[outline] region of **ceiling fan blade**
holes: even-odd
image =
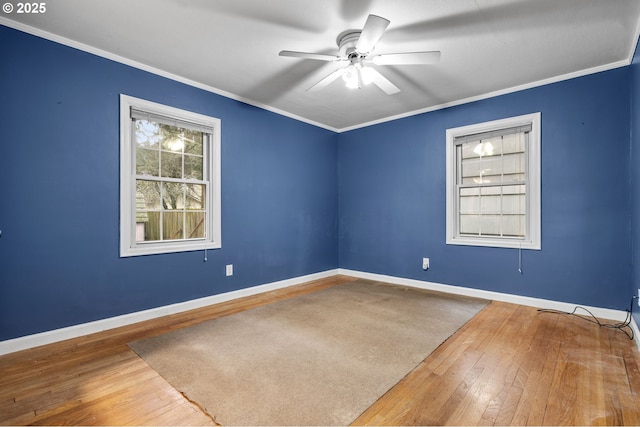
[[[370,75],[373,82],[376,85],[388,95],[391,95],[400,92],[400,89],[392,83],[375,69],[371,68]]]
[[[431,64],[439,62],[441,54],[441,51],[427,51],[423,52],[414,52],[390,54],[385,54],[373,56],[370,60],[377,65],[416,65]]]
[[[344,59],[339,56],[311,53],[283,50],[279,52],[279,56],[295,57],[299,58],[326,61],[332,62],[333,61],[338,61]]]
[[[370,14],[366,21],[356,45],[356,50],[359,54],[363,55],[371,52],[391,21],[376,15]]]
[[[312,92],[319,91],[327,86],[342,75],[344,71],[344,68],[339,68],[312,86],[305,91]]]

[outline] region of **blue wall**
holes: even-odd
[[[330,269],[337,268],[337,147],[334,133],[118,63],[0,26],[0,230],[0,340],[7,339]],[[119,97],[121,93],[220,118],[222,122],[222,249],[208,251],[208,262],[204,263],[202,251],[119,259]],[[225,264],[234,264],[234,276],[225,278]]]
[[[629,134],[629,69],[626,67],[351,131],[339,135],[339,236],[340,266],[344,268],[507,293],[617,309],[628,308],[630,267]],[[522,251],[523,274],[518,273],[518,250],[470,247],[445,245],[445,130],[449,128],[540,111],[542,115],[542,251]],[[431,267],[427,272],[421,269],[421,257],[430,257]]]
[[[629,285],[629,293],[632,295],[637,295],[640,284],[640,261],[638,258],[640,254],[640,49],[637,47],[632,63],[630,67],[631,79],[631,146],[630,167],[631,181],[630,197],[632,205],[631,221],[632,227],[632,246],[631,257],[632,273]],[[636,324],[640,325],[640,308],[636,300],[633,305],[633,311]]]
[[[640,131],[640,60],[637,54],[632,66],[337,134],[171,80],[0,26],[0,273],[0,340],[8,339],[330,269],[336,267],[623,310],[640,282],[640,263],[635,261],[640,243]],[[119,259],[119,93],[222,118],[222,249],[209,252],[206,264],[201,251]],[[539,111],[542,115],[542,251],[523,251],[523,275],[518,272],[518,250],[445,245],[445,129]],[[234,277],[224,277],[224,264],[235,264]],[[431,257],[431,269],[421,270],[421,257]]]

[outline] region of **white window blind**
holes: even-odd
[[[526,173],[525,148],[530,128],[520,128],[513,128],[470,136],[455,138],[457,157],[457,173],[458,227],[460,235],[524,238],[526,222]]]

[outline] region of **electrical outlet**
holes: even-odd
[[[425,270],[429,269],[430,265],[430,263],[429,258],[423,258],[422,265],[423,270]]]
[[[226,276],[232,276],[233,274],[233,265],[231,264],[227,265],[226,266]]]

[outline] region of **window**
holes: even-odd
[[[541,249],[540,212],[540,113],[450,129],[446,131],[447,147],[447,228],[447,244],[537,249]]]
[[[121,140],[120,145],[120,204],[121,208],[120,257],[218,248],[221,246],[220,193],[220,120],[210,117],[127,96],[121,94],[120,101]]]

